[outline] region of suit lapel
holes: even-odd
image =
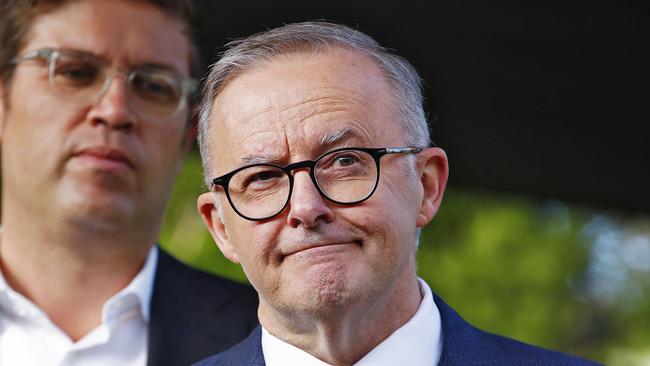
[[[167,365],[174,366],[191,364],[230,347],[245,337],[257,324],[257,300],[254,291],[220,278],[196,271],[182,264],[160,249],[160,252],[151,303],[151,315],[149,327],[148,366],[158,366]]]
[[[243,343],[244,347],[244,355],[247,355],[246,365],[255,366],[266,366],[264,358],[261,341],[261,326],[258,326],[251,334]]]
[[[480,336],[478,330],[465,321],[450,307],[440,298],[434,293],[434,300],[440,312],[442,326],[443,344],[443,348],[440,361],[438,366],[450,366],[478,364],[482,362],[480,358],[481,353],[479,343]]]
[[[262,350],[261,337],[261,327],[257,326],[247,338],[227,351],[212,357],[196,365],[197,366],[266,366]]]

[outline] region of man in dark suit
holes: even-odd
[[[448,175],[447,157],[442,149],[431,146],[422,101],[420,79],[410,63],[386,50],[367,35],[344,26],[319,21],[287,25],[234,43],[212,69],[205,85],[199,124],[199,138],[205,173],[212,190],[199,196],[198,208],[210,232],[225,256],[241,265],[260,296],[259,317],[261,325],[241,344],[199,365],[473,365],[588,365],[592,362],[531,346],[474,329],[432,293],[427,283],[417,277],[415,255],[420,229],[433,218],[441,203]]]
[[[0,129],[2,168],[2,229],[0,235],[0,365],[186,365],[237,343],[256,326],[257,297],[251,288],[188,268],[155,246],[172,183],[193,140],[192,99],[199,70],[190,27],[191,4],[190,0],[127,0],[35,1],[1,0],[0,5]]]

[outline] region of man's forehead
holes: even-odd
[[[262,97],[256,100],[249,93],[237,98],[236,105],[216,103],[213,121],[217,126],[217,133],[228,145],[241,145],[245,147],[267,147],[274,145],[293,145],[297,142],[308,142],[322,146],[333,146],[338,143],[353,140],[359,143],[372,141],[374,137],[374,126],[382,113],[377,110],[379,105],[361,95],[339,90],[327,89],[329,90],[306,90],[301,94],[298,90],[293,96],[281,95]]]
[[[287,120],[295,118],[307,118],[312,114],[328,111],[360,107],[377,108],[393,102],[389,88],[382,75],[372,61],[359,53],[341,49],[326,52],[280,56],[256,66],[238,75],[228,83],[216,98],[213,105],[215,114],[219,114],[218,119],[226,123],[236,121],[237,127],[241,126],[242,121],[253,121],[270,116]]]

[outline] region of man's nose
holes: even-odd
[[[330,222],[334,219],[334,215],[325,198],[319,192],[310,177],[309,170],[299,170],[294,172],[294,182],[292,195],[289,204],[288,224],[295,228],[301,225],[307,228],[312,228],[317,226],[322,222],[326,223]]]
[[[89,119],[94,126],[101,125],[105,125],[113,129],[129,131],[132,129],[136,117],[129,103],[128,87],[124,76],[120,75],[116,75],[109,79],[106,89],[97,98],[91,108],[89,115]]]

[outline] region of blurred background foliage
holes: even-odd
[[[618,212],[603,212],[558,201],[541,201],[526,197],[494,192],[450,188],[436,218],[423,230],[418,254],[419,274],[440,295],[467,320],[480,328],[537,345],[578,355],[610,365],[650,365],[650,218]],[[203,225],[196,209],[196,198],[203,190],[200,159],[195,151],[188,157],[170,200],[160,241],[162,246],[181,260],[195,267],[244,282],[246,278],[238,265],[231,263],[222,256]]]

